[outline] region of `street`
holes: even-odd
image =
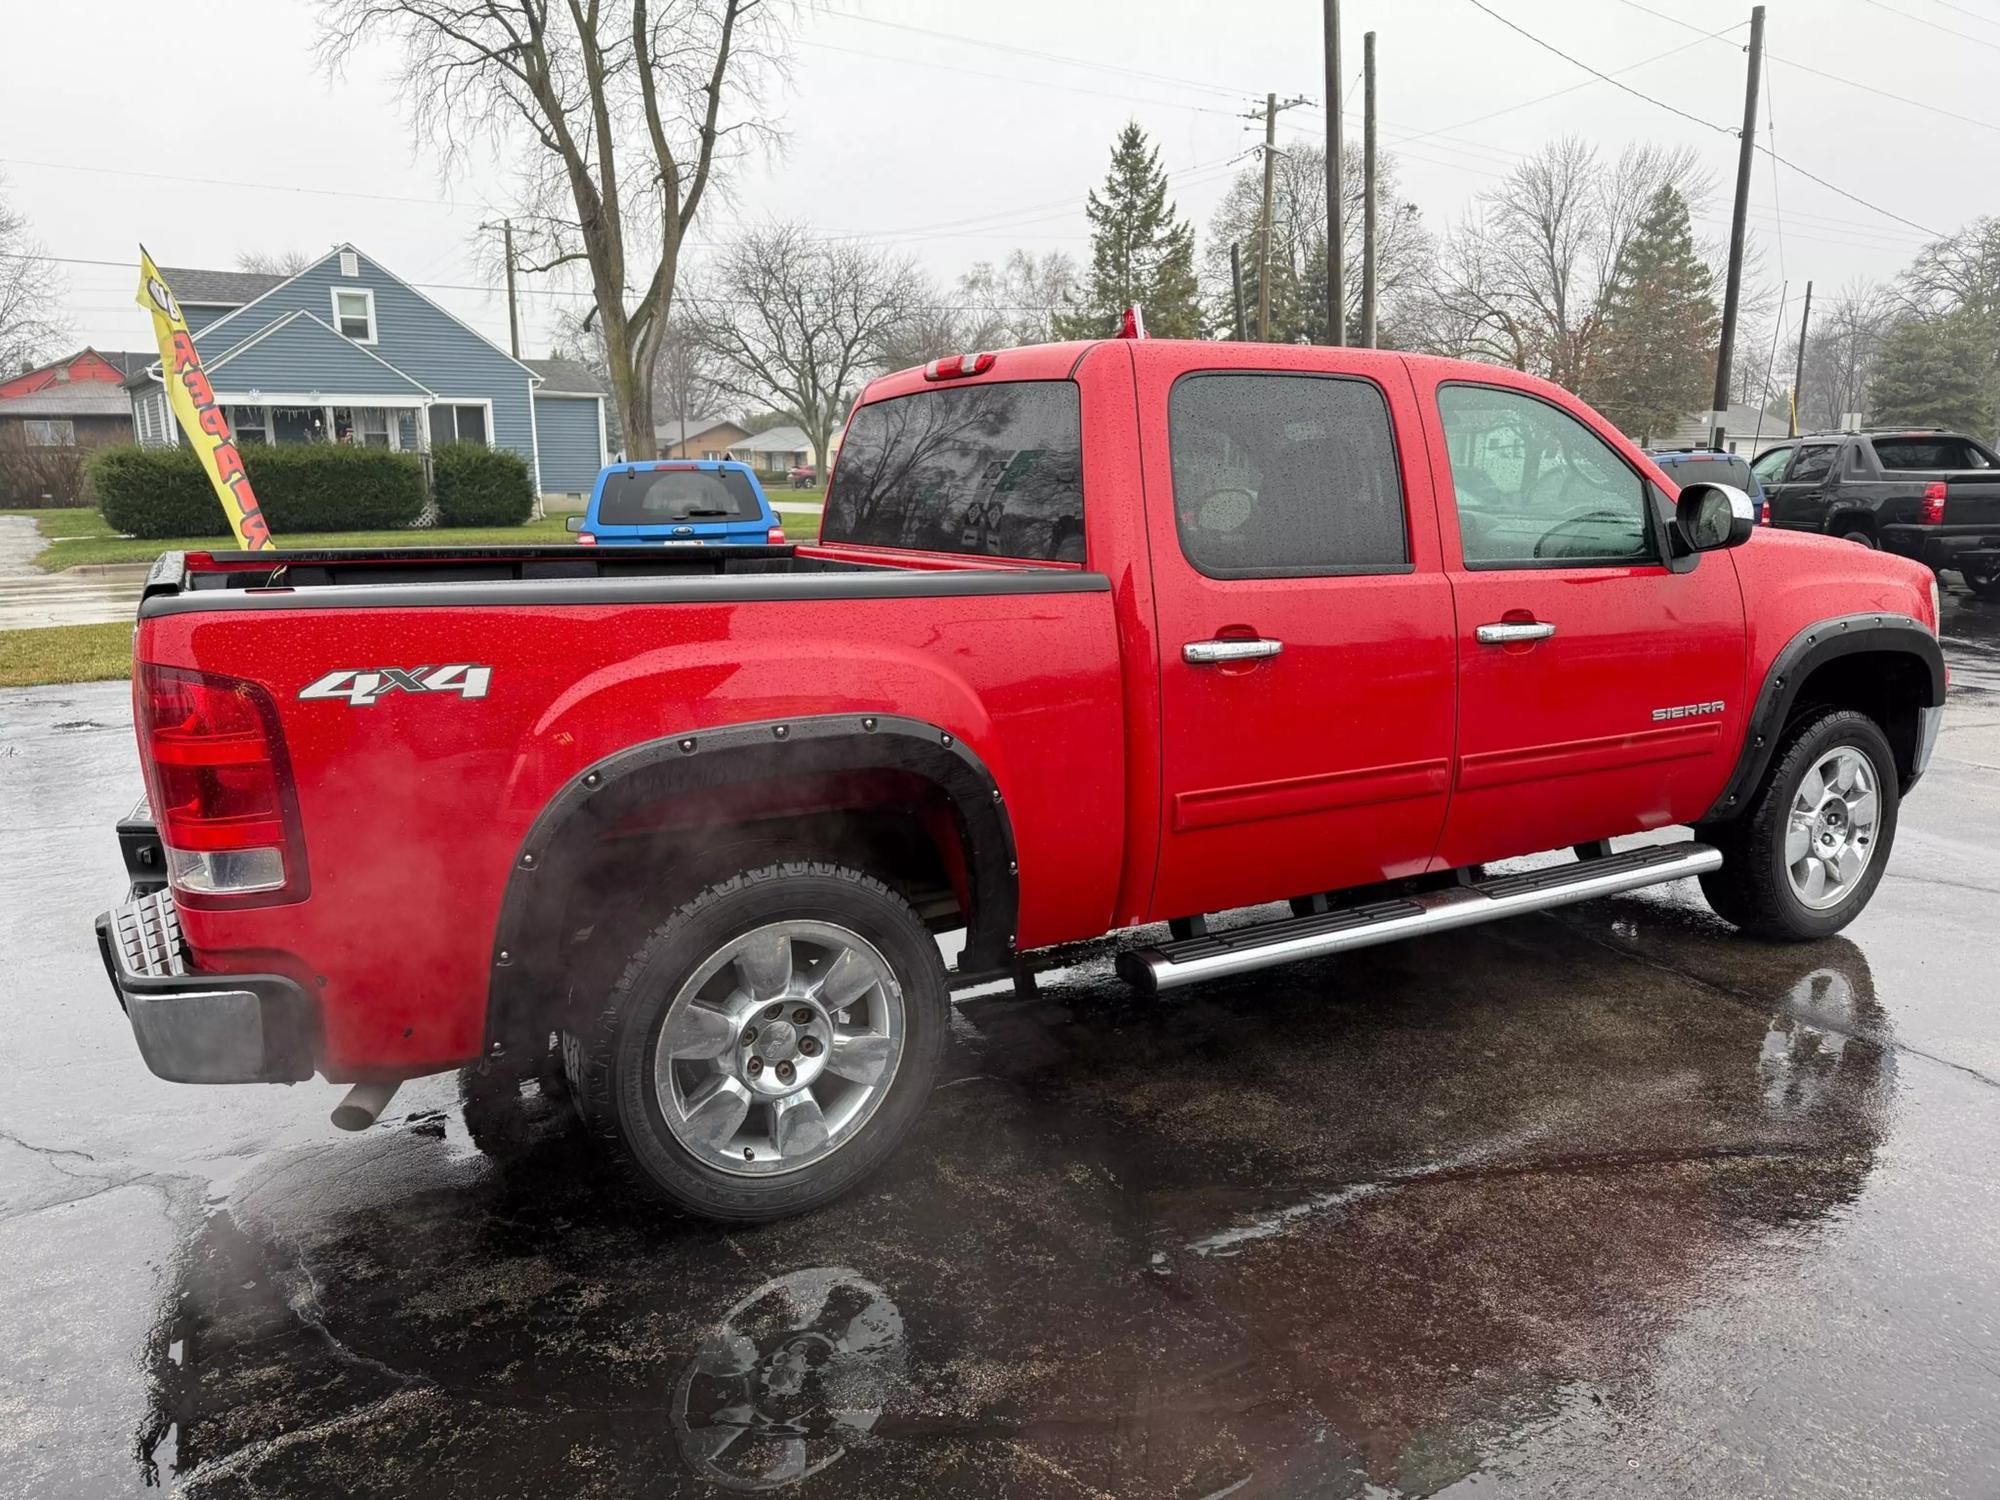
[[[1973,1496],[2000,1493],[2000,1014],[1992,975],[2000,880],[2000,608],[1948,592],[1943,623],[1952,700],[1934,768],[1906,805],[1888,878],[1845,936],[1800,948],[1737,939],[1686,884],[1140,1001],[1112,976],[1109,946],[1082,948],[1028,1000],[1001,986],[961,995],[945,1077],[913,1139],[868,1186],[817,1215],[728,1234],[659,1211],[542,1099],[519,1154],[499,1165],[471,1147],[449,1078],[419,1080],[364,1137],[331,1126],[332,1086],[183,1088],[149,1076],[105,982],[89,920],[124,894],[112,824],[140,794],[125,683],[0,692],[0,1057],[0,1495],[106,1497],[163,1485],[191,1496],[660,1496],[764,1489],[814,1497],[958,1493],[1057,1496],[1705,1494]]]

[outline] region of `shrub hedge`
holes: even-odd
[[[245,469],[274,535],[282,543],[286,533],[382,530],[412,524],[423,509],[425,494],[422,460],[414,454],[346,445],[252,446],[242,448]],[[91,479],[102,515],[113,528],[144,539],[190,536],[227,537],[229,530],[224,513],[194,452],[186,447],[154,448],[123,446],[99,450],[90,460]]]
[[[440,525],[450,527],[489,527],[526,523],[532,513],[536,493],[526,461],[517,453],[470,442],[451,442],[432,449],[433,484]]]

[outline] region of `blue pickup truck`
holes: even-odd
[[[568,529],[578,533],[578,543],[596,545],[720,544],[782,544],[785,539],[780,522],[750,467],[734,461],[658,460],[611,464],[599,473],[584,515],[569,518]]]

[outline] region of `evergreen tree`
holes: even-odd
[[[1092,225],[1093,261],[1078,309],[1055,320],[1060,338],[1103,337],[1117,332],[1124,309],[1135,304],[1142,307],[1148,333],[1162,337],[1199,338],[1201,327],[1193,262],[1194,240],[1192,225],[1180,219],[1166,195],[1166,181],[1155,149],[1135,122],[1120,133],[1103,190],[1090,193],[1086,213]]]
[[[1603,346],[1585,378],[1585,394],[1628,434],[1643,443],[1663,436],[1690,413],[1704,408],[1709,396],[1719,324],[1712,273],[1695,252],[1686,201],[1671,185],[1657,189],[1617,268],[1606,304]]]
[[[1938,425],[1990,438],[1995,418],[1993,371],[1994,330],[1990,320],[1969,306],[1938,318],[1912,317],[1899,324],[1883,341],[1870,386],[1870,422],[1891,426]]]

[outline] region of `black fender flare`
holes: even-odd
[[[966,945],[958,965],[960,973],[1005,972],[1012,961],[1017,930],[1018,864],[1010,817],[997,781],[978,756],[951,733],[924,721],[883,714],[813,715],[692,730],[631,745],[576,772],[544,805],[517,848],[493,942],[486,1034],[488,1049],[507,1049],[534,1016],[536,1000],[560,991],[550,960],[558,945],[563,905],[549,893],[562,888],[577,854],[629,809],[645,801],[779,776],[837,771],[894,769],[911,772],[941,789],[953,807],[963,845],[970,907]]]
[[[1894,652],[1914,657],[1925,666],[1928,691],[1924,706],[1935,708],[1945,703],[1946,675],[1941,646],[1929,630],[1911,616],[1888,612],[1867,612],[1822,620],[1800,630],[1780,652],[1768,672],[1749,718],[1737,765],[1721,794],[1700,821],[1705,825],[1726,821],[1744,811],[1767,769],[1800,690],[1815,669],[1835,659],[1865,652]]]

